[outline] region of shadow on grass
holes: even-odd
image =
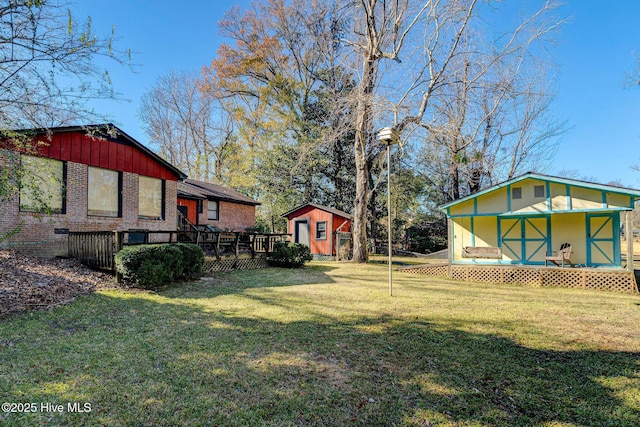
[[[197,281],[176,286],[171,286],[161,289],[162,295],[171,298],[211,298],[224,295],[242,294],[251,289],[274,287],[300,286],[310,284],[327,284],[336,283],[328,273],[339,267],[320,265],[314,265],[296,269],[272,267],[268,268],[217,273],[204,277]]]
[[[159,296],[141,294],[122,297],[98,294],[56,311],[17,317],[0,326],[0,399],[4,402],[51,402],[65,405],[69,402],[90,402],[90,413],[0,413],[1,425],[201,425],[460,425],[527,426],[548,423],[630,426],[640,425],[638,386],[640,353],[596,351],[558,351],[529,349],[499,336],[471,333],[417,319],[413,321],[382,316],[339,321],[333,320],[282,322],[209,312]]]

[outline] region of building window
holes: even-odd
[[[88,167],[88,215],[93,216],[121,217],[121,172],[93,167]]]
[[[218,201],[215,201],[209,200],[207,210],[208,208],[207,217],[210,220],[219,220],[219,206]]]
[[[543,185],[538,185],[534,186],[534,197],[539,198],[541,198],[545,197],[545,189]]]
[[[327,236],[327,224],[326,220],[321,222],[317,222],[316,227],[316,240],[326,240]]]
[[[21,171],[23,179],[20,184],[20,210],[27,212],[54,213],[65,213],[66,203],[65,196],[66,166],[64,162],[57,160],[23,155],[21,158]]]
[[[520,187],[513,187],[512,190],[512,199],[521,199],[522,197],[522,188]]]
[[[164,216],[164,181],[159,179],[141,176],[139,176],[139,210],[138,214],[140,219],[150,219],[161,220]]]

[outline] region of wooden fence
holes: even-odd
[[[115,254],[125,246],[132,245],[158,243],[173,243],[180,242],[197,244],[202,248],[206,255],[214,256],[216,260],[264,258],[273,251],[275,243],[289,240],[289,234],[268,234],[237,232],[227,232],[207,230],[181,231],[164,231],[130,230],[124,231],[68,232],[68,252],[70,257],[78,259],[86,265],[94,268],[115,271]]]
[[[84,264],[93,268],[109,270],[115,270],[115,261],[114,259],[116,251],[116,236],[114,232],[106,231],[100,231],[96,232],[69,232],[68,237],[68,253],[70,257],[78,259]]]

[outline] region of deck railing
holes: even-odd
[[[214,256],[219,260],[223,258],[230,258],[266,256],[273,251],[275,243],[289,240],[290,234],[278,233],[267,234],[261,233],[237,232],[216,231],[209,228],[199,227],[191,231],[160,231],[138,230],[83,232],[69,232],[68,249],[70,257],[79,259],[83,263],[94,268],[109,270],[115,270],[115,254],[125,246],[142,244],[183,242],[198,244],[206,254]]]
[[[68,255],[79,260],[84,264],[94,268],[109,270],[115,270],[115,264],[114,257],[116,252],[116,237],[114,232],[106,231],[99,231],[97,232],[69,232],[68,237]]]

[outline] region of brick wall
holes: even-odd
[[[67,256],[67,234],[58,234],[65,229],[72,231],[108,231],[133,229],[176,230],[176,215],[177,181],[165,180],[165,220],[138,220],[138,175],[123,171],[122,184],[122,218],[87,216],[87,197],[88,165],[68,161],[67,169],[66,213],[48,215],[19,211],[19,199],[17,194],[0,204],[0,236],[5,234],[21,226],[19,232],[0,244],[0,249],[12,249],[41,256]],[[0,164],[7,165],[7,159],[0,154]]]
[[[219,201],[219,220],[211,220],[207,219],[206,201],[205,200],[203,212],[199,214],[199,224],[207,224],[222,230],[243,231],[247,228],[255,226],[255,206],[229,202],[225,201]]]

